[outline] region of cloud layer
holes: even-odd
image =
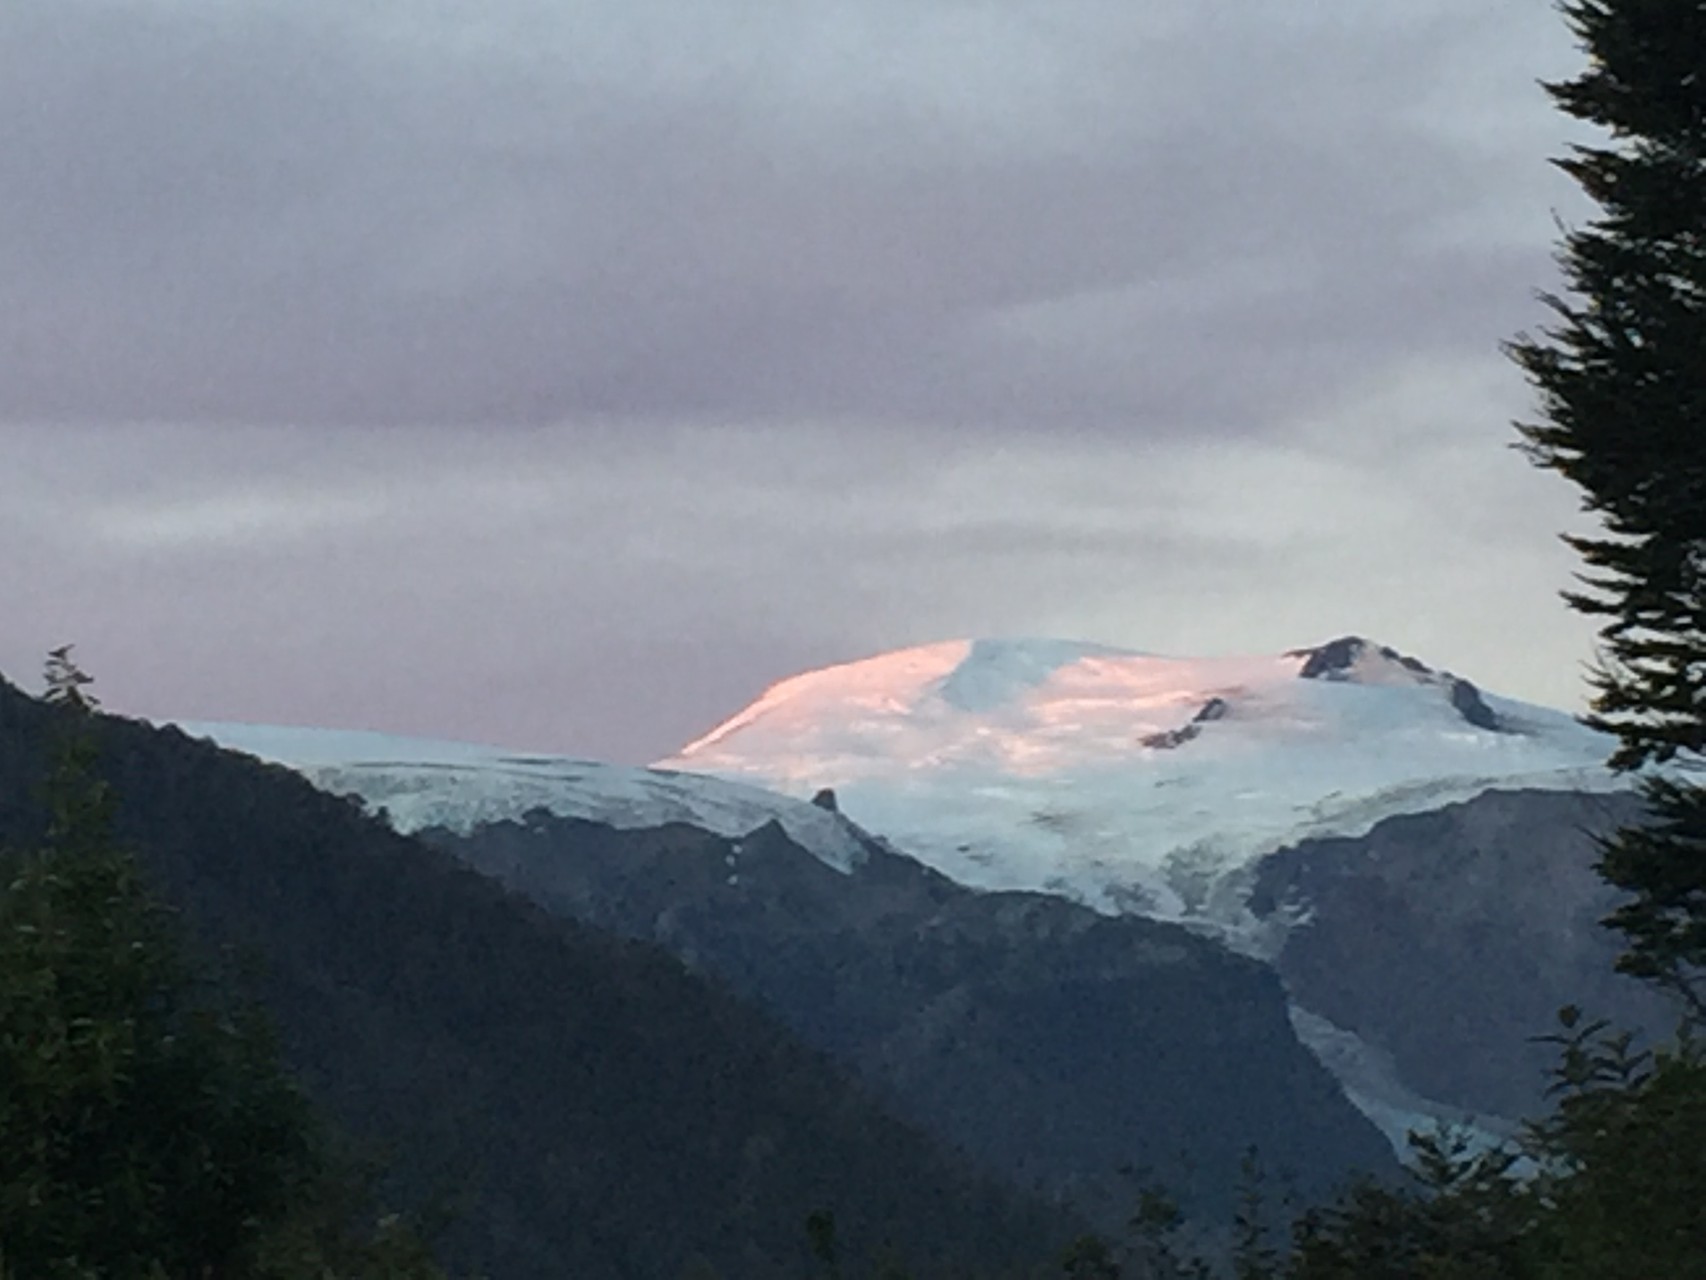
[[[1570,567],[1550,537],[1571,516],[1569,496],[1502,449],[1526,395],[1496,343],[1541,318],[1531,292],[1550,283],[1554,209],[1580,213],[1545,160],[1565,138],[1534,80],[1569,73],[1573,51],[1547,8],[1438,0],[1401,6],[1031,0],[551,3],[226,4],[217,0],[13,0],[0,25],[0,533],[10,545],[0,589],[31,606],[0,627],[0,670],[69,635],[84,637],[139,710],[401,727],[632,758],[661,753],[774,678],[803,665],[948,634],[1049,630],[1154,648],[1256,648],[1365,629],[1518,693],[1568,701],[1586,634],[1551,598]]]

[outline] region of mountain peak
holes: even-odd
[[[1316,647],[1288,651],[1287,656],[1305,660],[1298,674],[1300,678],[1373,684],[1409,684],[1431,686],[1445,690],[1452,707],[1470,726],[1492,732],[1515,731],[1489,706],[1474,683],[1448,672],[1435,669],[1413,657],[1360,636],[1351,635],[1338,638]]]
[[[1250,858],[1308,834],[1357,834],[1388,815],[1431,808],[1498,787],[1576,788],[1606,785],[1607,742],[1563,713],[1487,695],[1467,680],[1364,636],[1349,634],[1309,647],[1243,657],[1168,657],[1080,641],[1045,639],[962,639],[887,653],[789,678],[663,764],[670,768],[740,779],[801,797],[832,787],[842,813],[957,879],[980,888],[1053,889],[1102,907],[1186,920],[1223,919],[1211,900]]]
[[[1175,747],[1199,737],[1205,724],[1221,719],[1255,721],[1290,718],[1296,728],[1377,714],[1391,720],[1447,718],[1454,726],[1487,732],[1520,733],[1523,715],[1500,715],[1472,683],[1362,635],[1348,634],[1315,646],[1246,657],[1170,657],[1086,641],[1046,638],[960,639],[902,649],[795,675],[770,687],[749,706],[682,749],[672,760],[679,767],[720,769],[765,742],[764,754],[820,758],[833,738],[837,754],[949,758],[1006,753],[1009,765],[1022,756],[1031,769],[1064,752],[1074,766],[1097,755],[1116,756],[1136,747]],[[1300,678],[1316,685],[1350,686],[1371,691],[1369,696],[1287,689]],[[1373,694],[1374,689],[1411,689],[1407,702]]]
[[[1415,659],[1406,657],[1357,635],[1346,635],[1315,647],[1289,650],[1286,656],[1304,658],[1305,662],[1298,674],[1303,679],[1347,679],[1372,651],[1414,672],[1420,673],[1429,669]]]

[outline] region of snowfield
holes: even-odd
[[[178,722],[183,732],[300,772],[323,791],[359,797],[371,811],[384,810],[394,828],[406,834],[438,826],[462,834],[492,822],[519,818],[533,808],[629,830],[682,822],[728,837],[739,837],[776,820],[792,839],[838,870],[848,872],[867,855],[860,834],[838,814],[739,782],[548,756],[520,755],[500,748],[366,732],[211,722]]]
[[[798,797],[832,786],[843,814],[959,882],[985,889],[1031,889],[1060,893],[1110,913],[1131,912],[1203,928],[1252,955],[1271,951],[1273,922],[1261,924],[1243,906],[1253,865],[1263,855],[1309,836],[1362,834],[1387,817],[1432,809],[1497,788],[1608,790],[1629,785],[1604,768],[1610,741],[1560,712],[1482,694],[1467,682],[1368,641],[1347,639],[1279,655],[1200,659],[1170,658],[1060,640],[962,640],[909,649],[793,677],[659,765],[755,784]]]
[[[970,887],[1057,892],[1108,913],[1130,912],[1191,925],[1251,955],[1270,955],[1284,917],[1258,921],[1244,906],[1255,863],[1266,854],[1309,836],[1362,834],[1388,816],[1426,811],[1494,789],[1612,790],[1629,784],[1603,767],[1610,742],[1563,713],[1484,694],[1466,682],[1371,642],[1350,638],[1285,654],[1224,658],[1169,658],[1073,641],[960,640],[903,650],[792,677],[650,770],[472,745],[352,731],[187,721],[185,731],[300,771],[325,790],[357,795],[406,833],[438,825],[461,832],[537,808],[630,829],[680,821],[733,837],[773,821],[829,865],[847,872],[864,856],[866,831]],[[823,787],[835,790],[840,815],[807,802]]]

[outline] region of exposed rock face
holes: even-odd
[[[840,813],[839,806],[835,791],[831,788],[826,787],[818,790],[812,797],[810,803],[831,813]]]
[[[1347,636],[1336,639],[1311,650],[1291,650],[1292,656],[1307,656],[1307,661],[1298,674],[1301,679],[1344,679],[1368,647],[1368,641],[1358,636]],[[1426,674],[1429,669],[1415,659],[1403,657],[1388,649],[1390,656],[1417,674]]]
[[[1184,726],[1145,736],[1140,744],[1150,749],[1169,750],[1181,746],[1200,735],[1203,725],[1226,717],[1230,710],[1230,705],[1223,697],[1215,696],[1207,700]]]
[[[1620,939],[1598,924],[1618,900],[1592,869],[1597,856],[1592,836],[1638,818],[1642,808],[1635,795],[1515,791],[1491,793],[1429,813],[1387,819],[1363,837],[1310,840],[1269,857],[1260,866],[1251,905],[1261,915],[1283,906],[1304,909],[1306,922],[1292,929],[1275,963],[1298,1003],[1392,1054],[1407,1085],[1427,1096],[1485,1114],[1522,1118],[1542,1110],[1546,1070],[1557,1061],[1554,1050],[1529,1038],[1554,1031],[1556,1009],[1569,1002],[1630,1028],[1664,1035],[1675,1027],[1675,1011],[1650,988],[1613,972]]]
[[[1289,656],[1305,657],[1306,661],[1298,673],[1301,679],[1340,680],[1354,679],[1358,667],[1368,655],[1374,654],[1415,677],[1417,682],[1441,686],[1447,690],[1452,705],[1470,725],[1493,732],[1509,732],[1510,728],[1501,721],[1472,682],[1444,671],[1437,671],[1415,658],[1383,645],[1376,646],[1360,636],[1345,636],[1314,648],[1290,651]]]
[[[1269,1169],[1293,1171],[1303,1189],[1321,1191],[1353,1169],[1389,1170],[1391,1151],[1294,1035],[1281,985],[1271,970],[1177,927],[1135,918],[1109,918],[1049,894],[971,892],[913,861],[877,847],[851,877],[824,866],[773,825],[731,842],[684,825],[629,832],[535,812],[522,822],[490,825],[465,838],[432,831],[426,837],[550,909],[657,943],[776,1012],[809,1041],[849,1064],[901,1111],[1012,1179],[1068,1195],[1114,1222],[1129,1211],[1130,1186],[1115,1175],[1122,1165],[1149,1166],[1202,1207],[1224,1212],[1243,1152],[1254,1144]]]
[[[1450,696],[1453,707],[1473,726],[1496,732],[1510,731],[1485,702],[1476,686],[1466,679],[1450,677]]]

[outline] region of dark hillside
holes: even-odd
[[[1284,991],[1274,971],[1175,925],[1133,917],[1110,918],[1050,894],[970,891],[906,857],[874,847],[853,874],[833,871],[773,824],[733,841],[684,825],[627,831],[535,811],[522,821],[488,823],[464,837],[438,829],[420,835],[562,915],[662,946],[776,1013],[802,1037],[852,1068],[901,1114],[975,1156],[1019,1186],[1042,1186],[1081,1205],[1110,1230],[1124,1226],[1133,1190],[1121,1167],[1135,1164],[1164,1179],[1190,1210],[1218,1223],[1232,1213],[1243,1157],[1254,1146],[1268,1171],[1308,1197],[1322,1195],[1356,1172],[1394,1172],[1390,1147],[1295,1036]]]
[[[1626,899],[1596,873],[1597,836],[1642,820],[1646,809],[1637,795],[1530,791],[1494,791],[1429,812],[1388,818],[1363,836],[1310,839],[1270,856],[1260,866],[1251,903],[1259,914],[1287,905],[1308,911],[1309,925],[1290,931],[1275,964],[1300,1003],[1390,1053],[1412,1088],[1477,1114],[1516,1118],[1546,1113],[1555,1048],[1536,1039],[1554,1029],[1556,1009],[1572,1003],[1630,1030],[1662,1037],[1681,1014],[1657,989],[1614,970],[1621,941],[1599,923]]]
[[[274,1013],[289,1062],[353,1133],[389,1147],[404,1196],[448,1189],[463,1201],[446,1253],[499,1279],[676,1277],[699,1257],[729,1277],[799,1276],[805,1270],[804,1217],[832,1205],[847,1245],[871,1252],[890,1239],[936,1266],[980,1265],[1041,1256],[1070,1228],[1053,1215],[993,1190],[868,1099],[759,1012],[692,975],[666,953],[551,916],[439,852],[393,833],[290,773],[142,723],[102,718],[103,772],[118,793],[120,829],[208,950],[258,960],[249,984]],[[0,842],[28,844],[42,829],[36,800],[52,712],[0,681]]]

